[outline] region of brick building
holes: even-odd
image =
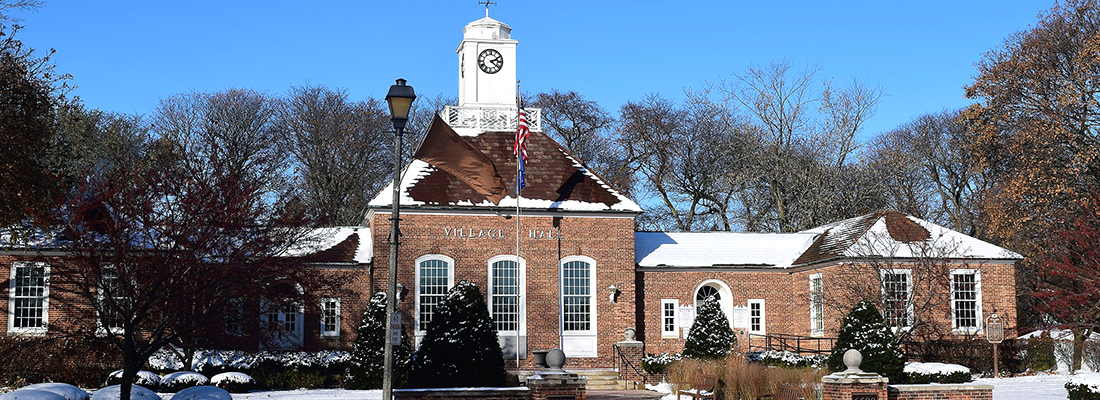
[[[716,295],[732,326],[755,335],[782,334],[823,337],[835,335],[843,310],[839,305],[861,294],[885,300],[887,317],[900,329],[911,329],[918,311],[927,325],[953,335],[981,335],[983,319],[994,311],[1004,318],[1008,338],[1015,335],[1015,253],[915,218],[886,210],[791,234],[635,232],[635,219],[644,211],[541,131],[540,110],[527,109],[532,133],[528,143],[527,184],[518,201],[514,192],[495,204],[449,173],[416,159],[406,165],[400,182],[402,227],[397,281],[403,288],[398,305],[405,324],[420,340],[441,296],[459,280],[474,282],[484,291],[507,359],[514,359],[518,348],[523,368],[532,368],[531,350],[563,348],[573,368],[605,368],[614,365],[613,345],[622,340],[624,330],[634,327],[649,352],[680,351],[698,299]],[[458,48],[459,102],[439,114],[456,133],[494,162],[507,187],[514,187],[516,160],[512,150],[516,123],[516,42],[507,25],[486,17],[468,24]],[[284,322],[305,349],[350,349],[360,316],[371,294],[385,287],[392,185],[372,199],[362,226],[329,229],[327,243],[304,255],[313,267],[358,274],[351,298],[319,297],[321,304],[258,317]],[[0,252],[0,264],[11,268],[0,301],[0,323],[9,335],[41,335],[64,311],[55,308],[48,281],[50,263],[64,262],[64,255],[10,249]]]

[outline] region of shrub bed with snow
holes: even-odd
[[[150,371],[143,370],[138,372],[134,380],[133,384],[154,390],[158,390],[160,386],[162,379],[159,375]],[[108,377],[106,383],[108,385],[117,385],[121,383],[121,379],[123,372],[122,370],[118,370],[111,373]]]
[[[770,351],[746,353],[746,358],[750,361],[761,362],[767,365],[786,368],[820,368],[824,366],[827,360],[828,356],[824,355],[802,355],[787,351]]]
[[[232,400],[232,397],[228,391],[214,386],[195,386],[177,392],[170,400]]]
[[[212,377],[210,383],[217,387],[225,390],[231,393],[243,393],[252,390],[256,387],[256,382],[252,377],[246,374],[238,372],[227,372],[216,375]]]
[[[1100,376],[1090,374],[1076,376],[1070,379],[1065,385],[1068,395],[1068,400],[1100,400]]]
[[[121,395],[121,389],[119,385],[112,385],[95,391],[89,400],[119,400]],[[151,390],[141,386],[136,385],[132,385],[129,400],[162,400],[161,397]]]
[[[165,375],[162,379],[161,383],[161,387],[164,391],[171,392],[178,392],[184,389],[192,387],[205,385],[209,383],[209,378],[199,373],[190,371],[180,371]]]
[[[89,393],[75,386],[64,383],[40,383],[27,386],[18,390],[40,390],[54,393],[60,395],[68,400],[87,400],[91,397]]]
[[[903,370],[909,383],[916,384],[939,383],[963,383],[970,382],[972,379],[970,368],[956,364],[907,362]]]
[[[680,353],[667,353],[653,354],[651,353],[641,358],[642,368],[645,372],[652,374],[664,374],[667,366],[673,362],[681,360],[682,356]]]

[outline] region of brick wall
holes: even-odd
[[[888,400],[993,400],[993,387],[990,385],[890,385],[888,388]]]
[[[597,312],[595,324],[598,345],[596,358],[570,357],[567,368],[609,367],[612,363],[612,345],[622,338],[623,329],[635,326],[634,232],[633,219],[628,217],[522,216],[521,255],[526,262],[526,325],[528,357],[520,363],[522,368],[533,368],[530,350],[560,348],[560,260],[570,256],[586,256],[596,261],[595,291],[593,299]],[[495,256],[514,254],[516,219],[493,215],[437,215],[402,213],[398,279],[409,291],[406,300],[399,305],[405,322],[411,327],[415,320],[415,261],[419,256],[436,254],[454,258],[455,279],[473,281],[485,294],[488,277],[489,259]],[[389,213],[380,213],[373,216],[371,223],[375,253],[375,287],[384,287],[387,278]],[[614,284],[621,293],[615,303],[611,302],[606,288]],[[467,230],[464,237],[453,233],[453,229]],[[530,233],[533,229],[536,233],[533,239]]]
[[[645,290],[645,300],[638,323],[644,327],[639,335],[646,343],[648,351],[653,353],[681,351],[685,342],[683,332],[676,338],[663,338],[661,330],[661,299],[676,299],[681,306],[694,304],[695,290],[706,281],[718,280],[729,288],[733,306],[746,305],[748,299],[765,299],[765,325],[767,333],[785,333],[806,336],[811,336],[809,278],[813,274],[821,274],[825,293],[824,337],[835,337],[847,310],[839,306],[845,302],[838,300],[842,292],[836,288],[843,283],[862,280],[871,288],[879,283],[853,272],[854,264],[832,263],[820,267],[791,270],[768,271],[707,269],[685,270],[660,270],[650,269],[638,272],[640,285]],[[980,269],[983,319],[996,311],[1005,321],[1005,338],[1011,338],[1016,336],[1016,307],[1014,266],[1007,263],[968,263],[953,265],[949,268]],[[951,332],[951,305],[947,300],[948,282],[939,283],[944,301],[939,301],[928,318],[943,332]],[[915,287],[914,292],[918,303],[922,301],[923,289]],[[906,268],[902,264],[895,268]]]

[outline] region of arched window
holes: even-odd
[[[416,302],[417,306],[416,319],[416,330],[418,335],[424,334],[432,320],[436,307],[453,285],[453,277],[454,259],[441,255],[426,255],[416,259]]]
[[[715,286],[706,285],[702,286],[697,290],[695,298],[697,302],[701,302],[711,296],[715,297],[715,300],[721,301],[722,299],[718,289]]]

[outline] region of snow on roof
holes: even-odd
[[[635,260],[639,267],[731,267],[754,268],[786,268],[845,258],[876,257],[901,258],[928,257],[1003,260],[1014,260],[1024,258],[1017,253],[929,222],[894,211],[880,211],[796,233],[777,234],[715,232],[678,233],[642,232],[635,233]]]
[[[519,201],[520,207],[527,209],[595,212],[604,211],[642,213],[642,207],[608,184],[544,133],[533,131],[529,138],[528,159],[526,166],[527,187]],[[495,205],[450,174],[418,159],[414,159],[401,171],[400,204],[404,206],[430,206],[515,209],[517,201],[514,192],[515,159],[511,149],[514,138],[514,132],[486,132],[470,128],[456,128],[455,131],[493,160],[511,194]],[[392,203],[393,183],[391,179],[384,188],[376,194],[367,205],[373,208],[389,208]]]
[[[316,229],[311,232],[309,240],[304,244],[287,250],[286,255],[293,257],[304,257],[316,262],[353,262],[363,264],[370,262],[373,255],[370,228],[356,227],[329,227]],[[352,234],[357,237],[351,238]]]
[[[793,262],[813,241],[816,235],[800,233],[790,234],[737,233],[725,232],[696,232],[692,233],[638,232],[635,236],[635,262],[642,267],[708,267],[717,266],[771,268],[786,268],[791,266]]]

